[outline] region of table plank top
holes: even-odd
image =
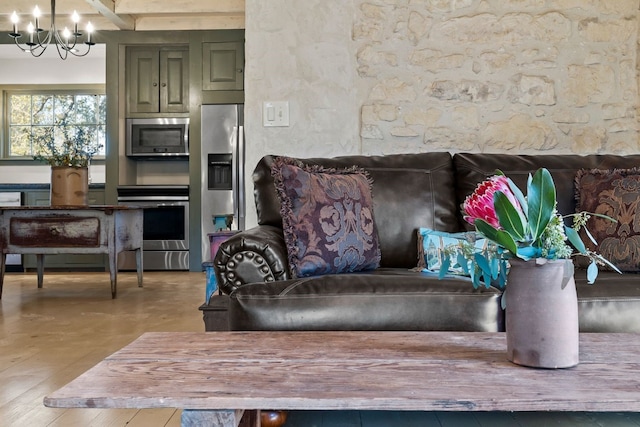
[[[266,408],[334,410],[507,411],[640,411],[640,334],[580,334],[580,364],[574,368],[554,370],[526,368],[513,364],[506,359],[506,341],[504,333],[430,332],[222,332],[197,333],[147,333],[44,399],[45,406],[56,407],[146,408],[171,407],[194,409],[262,409]]]

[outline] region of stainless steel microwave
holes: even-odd
[[[126,119],[126,155],[134,157],[188,156],[189,152],[189,118],[145,118],[143,119]]]

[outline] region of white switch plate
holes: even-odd
[[[269,101],[263,103],[263,127],[285,127],[289,126],[289,101]]]

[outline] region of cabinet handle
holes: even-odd
[[[154,87],[157,87],[158,85],[155,81],[153,84]]]
[[[162,83],[162,87],[166,87],[168,85],[166,83]]]
[[[60,230],[55,226],[51,226],[50,228],[50,232],[52,236],[58,236],[60,234]]]
[[[243,69],[237,69],[238,74],[239,73],[242,73],[243,71]]]

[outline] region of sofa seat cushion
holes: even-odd
[[[500,291],[494,288],[474,290],[469,279],[449,276],[440,281],[434,273],[415,272],[404,269],[379,269],[371,272],[321,276],[267,283],[246,284],[237,289],[230,295],[229,320],[231,330],[396,330],[435,331],[451,330],[462,331],[503,331],[503,316],[500,306]]]
[[[588,285],[586,281],[586,271],[578,269],[575,273],[578,299],[580,332],[627,332],[640,333],[640,275],[631,273],[621,275],[615,272],[605,271],[600,272],[594,285]]]

